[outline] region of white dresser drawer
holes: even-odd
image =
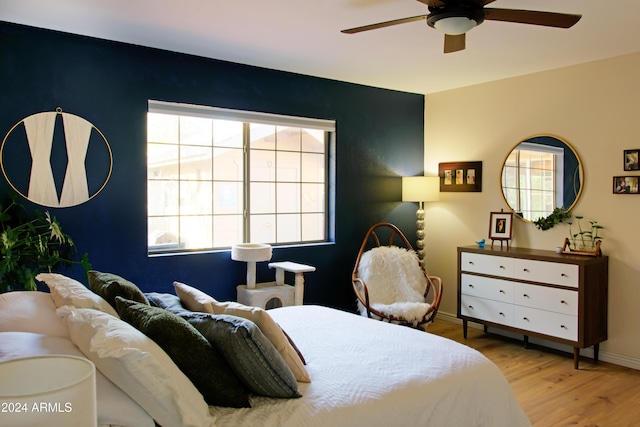
[[[512,263],[513,260],[509,258],[487,255],[472,253],[461,253],[461,271],[473,272],[490,275],[507,277],[511,277]]]
[[[545,310],[573,316],[578,316],[578,291],[554,288],[536,285],[521,283],[514,283],[514,303],[518,305]]]
[[[514,282],[469,274],[461,274],[461,293],[463,294],[505,302],[513,303],[514,299]]]
[[[511,304],[492,300],[466,295],[461,295],[461,314],[465,316],[472,317],[480,320],[484,320],[508,326],[512,326],[513,322],[513,305]]]
[[[545,283],[565,286],[579,288],[579,267],[575,265],[533,260],[521,259],[513,259],[512,277],[517,279]]]
[[[578,337],[578,320],[577,316],[571,316],[528,307],[514,306],[514,326],[521,329],[572,341],[577,341]]]

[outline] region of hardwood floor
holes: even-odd
[[[460,342],[481,352],[501,369],[509,382],[518,400],[534,426],[545,427],[555,426],[608,427],[640,426],[640,371],[600,361],[596,365],[591,359],[581,358],[579,371],[573,368],[573,355],[535,346],[525,349],[522,342],[493,334],[485,334],[481,329],[469,328],[468,338],[464,340],[461,325],[437,319],[428,328],[428,332]]]

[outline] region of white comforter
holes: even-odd
[[[285,399],[253,398],[251,409],[210,408],[219,426],[271,426],[275,427],[326,426],[418,426],[445,427],[461,426],[514,427],[531,425],[516,399],[506,379],[495,365],[475,350],[447,339],[406,327],[380,322],[337,310],[316,306],[296,306],[269,310],[272,316],[291,337],[305,357],[312,383],[299,385],[302,399]]]

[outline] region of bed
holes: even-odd
[[[112,328],[129,328],[96,295],[76,296],[83,289],[76,289],[64,298],[52,286],[52,292],[15,292],[0,295],[0,361],[43,354],[68,354],[85,356],[97,363],[98,425],[104,426],[140,427],[209,426],[362,426],[393,425],[518,427],[531,425],[501,371],[480,353],[456,342],[411,328],[377,321],[336,309],[311,305],[286,307],[269,310],[268,314],[282,329],[301,354],[310,382],[297,382],[298,398],[274,398],[250,394],[250,407],[238,408],[203,405],[202,398],[175,367],[150,368],[137,366],[129,371],[106,364],[95,355],[111,356],[114,350],[89,348],[78,337],[78,331],[91,329],[93,334],[86,342],[95,345],[97,336]],[[132,388],[131,383],[150,374],[152,382],[168,371],[178,385],[164,402],[147,396],[140,383]],[[169,380],[164,379],[153,385],[148,394],[162,394]],[[77,316],[83,313],[90,319],[79,327]],[[160,355],[165,363],[172,363],[166,355]],[[119,343],[120,352],[126,347]]]

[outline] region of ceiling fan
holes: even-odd
[[[570,28],[581,19],[581,15],[527,10],[495,8],[485,8],[484,6],[496,0],[416,0],[428,6],[429,14],[393,20],[354,28],[342,30],[342,33],[351,34],[416,21],[425,20],[429,26],[445,33],[444,48],[444,53],[450,53],[465,49],[466,32],[479,25],[485,20],[501,21],[561,28]]]

